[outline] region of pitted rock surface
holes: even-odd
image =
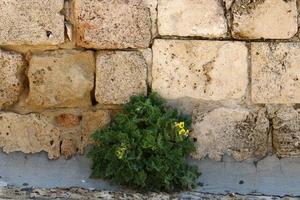
[[[95,94],[97,102],[101,104],[122,104],[128,102],[131,96],[136,95],[146,95],[147,91],[147,63],[141,52],[135,51],[101,51],[97,53],[96,64],[96,89]]]
[[[95,64],[93,52],[89,51],[81,52],[83,51],[67,50],[59,50],[57,51],[51,51],[40,54],[34,54],[29,62],[28,79],[29,77],[29,93],[25,104],[34,110],[42,110],[47,108],[62,107],[86,107],[91,105],[91,97],[90,95],[93,88],[94,82]]]
[[[196,153],[192,156],[198,159],[204,158],[206,156],[219,161],[221,160],[223,155],[226,154],[234,157],[234,159],[241,161],[252,157],[259,158],[264,157],[267,153],[268,149],[269,127],[269,121],[266,115],[266,109],[263,108],[256,111],[242,108],[232,108],[220,107],[207,112],[203,112],[196,109],[193,114],[193,135],[197,140],[197,148]]]
[[[148,4],[140,0],[114,0],[116,1],[106,0],[101,1],[95,0],[74,0],[74,9],[76,32],[77,32],[76,41],[78,45],[86,48],[105,49],[134,48],[146,48],[149,46],[151,38],[151,16]]]
[[[45,0],[41,1],[37,0],[0,0],[0,45],[56,45],[60,44],[64,42],[64,17],[61,13],[64,7],[64,0]]]
[[[225,16],[224,9],[221,4],[219,0],[159,0],[158,7],[158,27],[160,35],[187,36],[199,36],[211,38],[225,37],[227,33],[227,22]]]
[[[22,80],[23,82],[22,72],[24,72],[26,67],[26,63],[25,60],[22,55],[17,53],[6,51],[4,51],[0,49],[0,110],[3,108],[8,107],[17,102],[21,93],[23,87]]]
[[[283,104],[300,103],[300,70],[299,66],[300,58],[300,43],[263,43],[251,43],[251,61],[252,65],[251,72],[252,84],[251,88],[252,94],[252,101],[256,103]]]
[[[209,100],[240,99],[246,94],[246,90],[248,83],[248,51],[245,43],[241,42],[219,41],[206,41],[184,40],[163,40],[159,39],[154,41],[153,52],[152,83],[152,89],[160,94],[163,98],[170,99],[189,97],[197,99]]]
[[[292,38],[297,32],[297,19],[298,13],[297,9],[296,0],[235,0],[231,7],[233,17],[232,28],[232,34],[234,38],[241,39],[287,39]]]

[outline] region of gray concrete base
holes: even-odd
[[[191,163],[198,165],[202,174],[199,180],[199,186],[193,192],[185,193],[185,195],[197,195],[198,192],[220,194],[236,193],[241,194],[286,196],[284,195],[296,196],[300,196],[300,158],[296,159],[279,159],[274,156],[270,156],[256,163],[252,161],[237,162],[226,156],[221,163],[207,159],[199,161],[191,161]],[[117,187],[101,180],[93,180],[89,178],[90,172],[90,161],[83,156],[77,156],[69,160],[60,159],[54,161],[48,160],[46,154],[43,153],[31,155],[26,155],[22,153],[16,153],[8,154],[0,153],[0,186],[11,185],[19,187],[32,187],[30,186],[50,188],[59,187],[74,187],[91,188],[107,190],[117,190]]]
[[[76,156],[69,160],[66,160],[62,158],[58,160],[49,160],[46,154],[42,153],[30,155],[17,152],[9,154],[0,153],[0,186],[11,185],[19,187],[31,187],[29,186],[46,188],[63,187],[63,188],[70,187],[77,187],[113,190],[117,188],[101,180],[89,179],[90,171],[90,161],[84,156]]]

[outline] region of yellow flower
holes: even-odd
[[[184,122],[178,122],[180,123],[175,122],[175,126],[178,128],[183,129],[185,125],[184,126]]]
[[[179,131],[179,135],[185,135],[186,131],[183,129],[182,129]]]
[[[182,129],[177,133],[180,135],[186,136],[186,138],[189,134],[189,130]]]
[[[182,129],[184,128],[184,122],[180,122],[178,126],[181,130]]]
[[[122,143],[120,147],[118,147],[116,151],[116,155],[119,159],[123,159],[123,158],[125,154],[127,149],[126,145]]]

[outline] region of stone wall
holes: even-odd
[[[225,153],[240,161],[252,157],[261,158],[272,152],[280,157],[300,156],[300,51],[300,43],[298,27],[298,16],[300,5],[296,0],[95,0],[0,0],[0,147],[7,153],[17,151],[28,153],[46,151],[52,160],[64,155],[67,159],[78,152],[83,153],[86,146],[91,143],[90,134],[98,128],[105,126],[120,109],[120,105],[128,101],[130,96],[155,91],[168,100],[169,104],[193,116],[193,135],[197,141],[197,151],[193,156],[199,159],[207,156],[220,161]]]

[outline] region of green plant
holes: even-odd
[[[107,127],[97,131],[93,135],[95,144],[89,152],[89,156],[93,161],[91,177],[109,179],[119,184],[128,186],[143,190],[158,191],[172,191],[189,189],[195,186],[195,181],[199,175],[197,167],[188,165],[185,158],[195,149],[193,140],[189,137],[190,119],[182,116],[174,109],[167,108],[164,100],[159,97],[156,93],[151,93],[149,97],[139,96],[135,96],[131,98],[130,102],[124,105],[124,112],[117,115],[112,123]]]

